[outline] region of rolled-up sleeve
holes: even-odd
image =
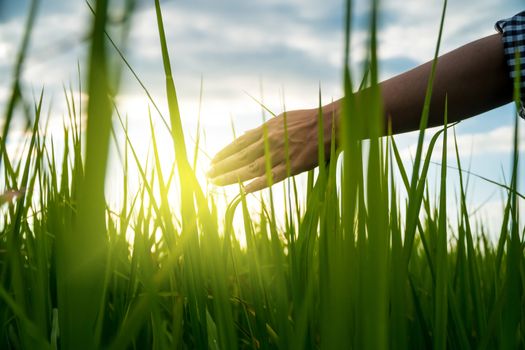
[[[502,38],[504,46],[504,52],[509,74],[513,81],[519,76],[520,86],[520,91],[521,107],[519,113],[521,117],[525,119],[525,45],[525,11],[523,11],[510,18],[501,20],[495,23],[495,27],[498,32],[502,33]]]

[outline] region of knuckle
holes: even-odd
[[[273,176],[275,181],[279,181],[283,180],[286,176],[285,175],[286,173],[284,168],[282,167],[281,167],[277,170],[275,170]]]
[[[251,175],[253,175],[257,173],[257,171],[258,167],[257,162],[253,162],[249,164],[248,168]]]
[[[243,137],[239,137],[235,139],[234,142],[233,142],[236,147],[241,147],[244,143],[244,139]]]
[[[255,176],[263,172],[264,168],[264,163],[260,161],[256,161],[258,162],[252,162],[250,165],[250,173]]]
[[[247,157],[247,153],[245,149],[241,150],[238,154],[238,159],[241,161],[245,161]]]

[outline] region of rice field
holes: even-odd
[[[393,137],[379,137],[384,127],[378,89],[377,58],[377,2],[371,3],[369,69],[360,86],[353,86],[354,77],[349,67],[351,2],[347,3],[345,66],[343,74],[345,97],[340,148],[332,143],[329,162],[319,151],[321,168],[309,172],[305,193],[299,192],[295,177],[267,189],[256,212],[250,209],[242,187],[223,215],[218,208],[222,199],[206,190],[193,171],[198,158],[190,159],[171,69],[160,1],[154,0],[166,87],[165,101],[150,101],[169,105],[165,126],[172,136],[171,145],[158,145],[153,119],[160,118],[153,106],[149,117],[152,149],[148,158],[142,160],[128,135],[128,121],[119,112],[116,102],[118,82],[110,71],[110,57],[119,57],[119,69],[133,69],[106,32],[108,0],[98,0],[93,7],[92,33],[84,78],[88,100],[66,88],[64,94],[69,112],[63,127],[64,146],[58,154],[53,140],[45,134],[47,111],[43,111],[44,89],[25,110],[29,125],[18,152],[8,152],[7,141],[16,109],[21,107],[19,77],[34,19],[34,10],[29,14],[3,126],[0,144],[0,313],[0,348],[5,349],[315,349],[424,349],[516,349],[525,347],[525,283],[524,234],[518,213],[525,197],[518,192],[519,121],[516,116],[512,178],[509,184],[498,184],[506,196],[498,242],[491,241],[482,226],[471,223],[466,190],[467,173],[462,171],[459,148],[442,147],[438,197],[431,197],[427,177],[434,147],[456,137],[444,114],[444,127],[431,136],[425,133],[435,65],[428,86],[415,158],[410,168],[404,165]],[[106,172],[112,159],[108,157],[112,141],[117,144],[122,172],[122,202],[113,207],[105,198]],[[455,154],[459,168],[459,211],[447,209],[447,153]],[[158,148],[170,147],[176,161],[171,172],[164,172]],[[357,103],[353,91],[369,86],[371,93]],[[130,191],[128,187],[130,177],[140,178],[139,191]],[[445,0],[436,46],[438,55],[446,7]],[[359,139],[365,127],[371,137],[365,142]],[[280,186],[284,197],[276,196],[273,191]],[[234,225],[234,216],[241,218],[242,225]],[[426,135],[431,143],[423,148]],[[276,212],[277,202],[285,211]]]

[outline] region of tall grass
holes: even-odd
[[[110,81],[106,26],[108,1],[96,1],[87,76],[89,99],[86,112],[72,90],[64,92],[70,115],[63,128],[64,147],[60,156],[41,128],[43,91],[31,112],[32,128],[20,154],[10,154],[7,150],[9,123],[4,124],[0,155],[3,187],[12,190],[1,195],[0,278],[1,348],[115,348],[200,348],[224,349],[385,348],[525,348],[523,232],[519,231],[518,204],[518,124],[516,120],[511,186],[504,187],[507,197],[498,244],[493,244],[484,231],[473,231],[457,143],[455,151],[459,168],[459,212],[452,214],[446,206],[447,170],[447,141],[451,132],[445,111],[443,128],[432,136],[427,151],[422,151],[436,60],[429,81],[415,160],[410,170],[404,167],[393,137],[379,137],[384,129],[377,76],[377,1],[372,1],[368,71],[363,86],[369,86],[367,94],[354,95],[349,61],[351,4],[347,4],[342,151],[343,167],[336,164],[339,151],[332,142],[329,163],[324,167],[324,150],[319,148],[320,169],[310,173],[304,202],[293,179],[284,182],[285,225],[277,225],[274,198],[261,202],[258,214],[250,211],[243,191],[229,205],[225,217],[219,217],[216,198],[203,191],[188,160],[159,1],[154,0],[164,72],[173,151],[175,155],[175,171],[163,174],[153,115],[149,114],[152,151],[146,162],[139,159],[125,120],[114,103],[117,83]],[[109,206],[103,196],[111,137],[123,159],[123,201],[117,209]],[[443,145],[439,190],[436,206],[428,191],[427,176],[433,148],[440,141]],[[130,175],[141,178],[138,192],[127,190]],[[174,206],[168,195],[178,181],[180,197]],[[437,59],[446,7],[445,0],[435,53]],[[15,97],[5,117],[10,119],[20,99]],[[243,227],[236,227],[232,222],[235,214],[242,216]],[[85,132],[78,126],[85,111],[88,122]],[[370,136],[365,148],[360,138],[365,129]],[[459,217],[457,227],[451,227],[450,216]],[[400,193],[406,194],[407,203],[399,203]],[[19,83],[15,83],[12,96],[18,96]],[[245,237],[246,246],[241,245],[238,237]]]

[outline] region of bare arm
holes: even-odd
[[[443,121],[445,96],[448,96],[448,115],[449,122],[465,119],[511,102],[512,98],[512,82],[507,73],[501,34],[494,34],[463,46],[440,57],[439,56],[430,107],[429,126],[441,125]],[[212,161],[209,177],[216,185],[226,185],[248,180],[256,179],[246,187],[248,193],[266,187],[263,132],[263,126],[249,131],[219,152]],[[380,83],[385,118],[391,117],[393,133],[401,133],[418,129],[432,62],[428,62],[407,72]],[[287,112],[289,154],[291,165],[291,176],[318,166],[317,141],[317,109],[295,111]],[[273,182],[277,182],[286,178],[286,158],[284,152],[284,131],[283,114],[266,123],[271,152]],[[336,127],[338,126],[341,107],[341,99],[323,107],[325,150],[328,157],[330,143],[332,116],[336,116]]]
[[[448,118],[450,122],[457,121],[471,117],[508,103],[512,101],[512,82],[508,75],[503,52],[503,45],[500,34],[495,34],[470,43],[439,57],[435,77],[431,102],[429,120],[429,127],[443,124],[445,95],[448,95]],[[380,83],[385,114],[391,116],[392,122],[392,129],[395,134],[419,129],[419,123],[429,77],[431,72],[432,60],[411,70]],[[340,100],[328,107],[340,111]]]

